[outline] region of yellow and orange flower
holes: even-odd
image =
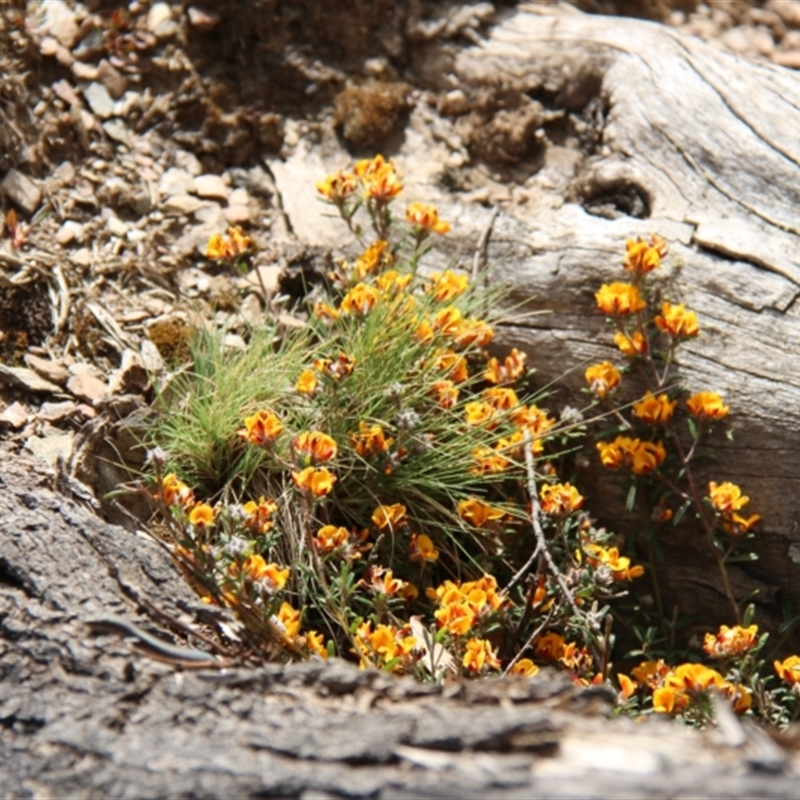
[[[219,234],[215,234],[211,236],[207,244],[206,251],[206,256],[212,260],[229,260],[245,253],[252,247],[252,240],[247,236],[243,232],[240,227],[229,227],[225,235]]]
[[[438,311],[431,324],[434,331],[438,331],[443,335],[450,338],[454,338],[459,332],[463,323],[463,319],[461,311],[457,307],[450,306]]]
[[[573,485],[568,483],[543,484],[540,490],[541,508],[547,514],[553,516],[565,516],[583,507],[584,498]]]
[[[405,524],[407,510],[405,506],[399,503],[389,505],[379,505],[374,511],[371,517],[373,523],[380,531],[387,527],[395,531],[399,526]]]
[[[413,534],[410,543],[410,560],[415,561],[435,561],[439,559],[440,553],[435,547],[430,537],[424,534]]]
[[[456,404],[459,394],[459,390],[451,380],[441,380],[433,383],[430,388],[429,394],[435,398],[437,403],[441,408],[446,409],[452,408]]]
[[[615,333],[614,338],[615,343],[623,354],[628,357],[632,357],[646,353],[648,348],[646,339],[642,333],[638,331],[634,331],[629,337],[626,333],[619,332]]]
[[[365,316],[371,311],[380,299],[380,292],[376,287],[363,283],[357,283],[345,296],[342,300],[340,306],[341,311],[347,313],[356,313]]]
[[[774,668],[776,673],[781,680],[793,687],[800,684],[800,656],[793,655],[788,657],[783,661],[774,661]]]
[[[565,640],[563,636],[553,631],[547,633],[536,638],[534,645],[534,653],[540,658],[551,661],[556,661],[563,656],[565,649]]]
[[[327,175],[323,181],[316,184],[316,189],[324,198],[333,203],[339,205],[357,190],[357,177],[351,173],[341,170],[337,172]]]
[[[314,315],[323,322],[330,323],[336,322],[339,317],[339,311],[328,303],[321,302],[317,302],[314,307]]]
[[[482,426],[484,425],[491,429],[497,425],[495,418],[497,413],[493,405],[480,401],[474,401],[467,403],[464,407],[465,421],[470,427]]]
[[[726,417],[730,410],[728,406],[724,405],[722,399],[718,394],[711,392],[699,392],[690,397],[687,401],[687,408],[690,414],[700,419],[713,420],[720,420]]]
[[[493,384],[501,384],[510,383],[517,380],[523,376],[525,369],[526,354],[521,352],[514,347],[502,363],[497,358],[493,357],[489,359],[483,376],[486,381]]]
[[[193,506],[195,501],[193,491],[189,486],[179,479],[173,472],[164,476],[161,483],[161,487],[160,491],[162,499],[167,506],[180,505],[186,508]]]
[[[654,234],[651,238],[649,243],[639,237],[635,240],[630,239],[626,240],[626,251],[623,265],[624,269],[638,275],[648,273],[657,268],[668,251],[666,243],[662,238]]]
[[[338,451],[338,447],[334,439],[325,433],[318,431],[308,431],[302,433],[295,437],[293,444],[293,448],[296,453],[311,459],[315,463],[320,463],[334,459],[337,455]]]
[[[539,668],[531,659],[523,658],[514,663],[508,671],[508,674],[523,677],[533,677],[539,673]]]
[[[344,546],[349,542],[349,531],[345,528],[332,525],[325,525],[318,530],[314,542],[321,553],[325,554]]]
[[[265,534],[275,526],[272,517],[277,510],[277,504],[272,500],[266,500],[262,495],[257,502],[250,500],[241,507],[245,515],[244,525],[256,534]]]
[[[377,240],[367,248],[357,259],[354,266],[358,280],[362,280],[369,274],[375,273],[384,268],[392,261],[391,253],[387,252],[389,245],[387,241],[383,240]]]
[[[718,484],[715,482],[709,482],[709,497],[714,508],[722,514],[739,511],[749,502],[749,497],[743,496],[739,486],[729,482],[725,482]]]
[[[467,641],[465,648],[465,653],[462,660],[463,667],[473,674],[483,673],[488,670],[499,669],[501,664],[490,644],[487,640],[474,638]]]
[[[254,582],[261,582],[271,594],[285,587],[291,572],[289,568],[282,568],[273,563],[268,564],[260,554],[252,554],[245,559],[239,568],[235,563],[231,565],[230,571],[234,577],[240,573],[246,578]]]
[[[402,292],[410,283],[413,276],[409,273],[405,274],[401,274],[392,269],[386,271],[375,278],[375,283],[381,291],[387,294]],[[408,302],[414,303],[413,298],[408,298]],[[409,310],[412,306],[408,306]]]
[[[633,414],[647,424],[654,425],[667,423],[672,417],[675,409],[677,405],[677,401],[670,401],[669,396],[663,393],[657,396],[648,391],[642,399],[633,405]]]
[[[334,484],[337,479],[327,468],[317,468],[310,466],[298,471],[291,471],[292,479],[296,486],[303,491],[311,494],[316,497],[322,497],[328,495],[333,489]]]
[[[336,381],[348,376],[353,372],[356,362],[354,358],[342,352],[341,351],[335,360],[328,358],[315,359],[312,363],[315,369],[325,374]]]
[[[394,441],[392,438],[386,438],[382,426],[376,424],[370,425],[360,420],[358,433],[350,433],[350,439],[351,443],[356,453],[363,458],[371,458],[387,451]]]
[[[189,522],[195,527],[200,528],[204,528],[213,524],[215,515],[212,507],[204,503],[197,503],[191,510],[189,514]]]
[[[289,639],[294,640],[297,636],[299,632],[301,612],[295,609],[287,602],[283,602],[277,614],[272,616],[271,620]]]
[[[610,469],[616,469],[626,465],[635,475],[646,475],[655,471],[666,460],[666,450],[661,442],[643,441],[624,436],[619,436],[612,442],[598,442],[597,445],[602,465]]]
[[[700,328],[696,313],[685,309],[684,303],[674,305],[665,301],[662,305],[662,314],[655,316],[655,325],[674,339],[691,338],[698,335]]]
[[[283,432],[283,426],[279,418],[270,410],[260,410],[244,419],[244,428],[237,431],[238,436],[254,445],[264,447],[269,446]]]
[[[371,159],[363,159],[357,162],[354,169],[355,173],[362,182],[363,194],[365,199],[386,203],[399,195],[403,187],[393,161],[386,162],[382,155],[378,155]]]
[[[747,628],[737,625],[732,628],[722,625],[716,635],[709,633],[705,634],[703,645],[703,649],[709,656],[717,658],[725,658],[741,656],[758,645],[758,625],[751,625]]]
[[[301,394],[311,395],[315,393],[318,385],[318,379],[313,369],[304,369],[298,378],[295,384],[295,390]]]
[[[447,234],[451,229],[450,223],[439,219],[439,213],[435,206],[418,202],[414,202],[409,205],[406,211],[406,218],[407,222],[416,228],[419,228],[439,234]]]
[[[585,378],[590,387],[591,391],[599,397],[604,398],[619,385],[621,378],[621,373],[610,362],[606,361],[588,367],[585,372]]]
[[[481,394],[485,401],[494,407],[498,412],[507,411],[519,405],[519,400],[516,392],[512,389],[504,387],[491,387],[484,390]]]
[[[447,269],[444,273],[435,273],[431,275],[431,284],[428,289],[439,302],[449,302],[464,292],[469,284],[469,278],[465,273],[458,274]]]
[[[492,474],[505,471],[511,464],[508,458],[486,447],[474,448],[472,455],[473,459],[477,462],[476,466],[470,469],[470,473],[479,475]]]
[[[482,528],[490,524],[502,520],[505,516],[505,512],[501,509],[492,506],[476,498],[469,498],[459,502],[457,508],[459,516],[465,521],[477,528]]]
[[[637,287],[631,284],[616,282],[610,284],[603,284],[595,294],[598,308],[601,312],[610,316],[621,316],[633,314],[644,309],[646,305]]]
[[[489,345],[493,339],[493,330],[489,324],[482,320],[472,319],[464,319],[459,326],[455,337],[455,341],[458,346],[464,348],[468,347],[473,344],[479,347],[485,347]]]
[[[596,568],[602,567],[608,570],[612,579],[620,582],[633,580],[644,575],[644,568],[640,565],[632,566],[629,558],[620,555],[617,547],[605,548],[595,543],[584,543],[583,548],[587,556],[587,561]]]
[[[622,673],[618,673],[617,678],[620,688],[620,693],[624,701],[627,700],[637,691],[637,683],[628,676]]]
[[[447,374],[450,379],[456,383],[461,383],[465,381],[469,378],[469,374],[466,360],[464,357],[457,354],[451,349],[447,349],[440,354],[436,361],[436,367]]]

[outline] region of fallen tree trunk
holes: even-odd
[[[564,674],[528,679],[484,680],[449,687],[425,686],[341,662],[186,670],[151,660],[105,629],[88,624],[113,614],[165,639],[167,618],[212,632],[220,623],[234,624],[223,612],[215,613],[193,596],[167,554],[150,539],[107,524],[65,496],[51,491],[52,476],[43,464],[19,457],[0,459],[0,783],[3,797],[99,797],[423,797],[481,796],[609,797],[672,794],[792,797],[796,756],[779,749],[762,731],[731,716],[726,734],[690,731],[662,718],[640,726],[627,719],[607,720],[614,693],[603,687],[576,689]]]
[[[439,202],[461,236],[441,244],[440,268],[453,258],[469,268],[476,241],[499,205],[488,251],[494,279],[512,286],[511,302],[543,315],[501,326],[500,345],[525,350],[542,386],[555,379],[562,391],[553,404],[582,405],[583,364],[606,359],[621,361],[593,297],[600,284],[625,279],[620,266],[626,238],[658,233],[669,241],[672,255],[660,281],[665,297],[684,301],[700,315],[702,334],[679,350],[679,374],[690,391],[718,391],[732,408],[730,441],[719,431],[708,447],[713,460],[700,470],[700,479],[737,482],[752,499],[747,511],[762,514],[755,546],[760,561],[731,568],[737,598],[755,593],[758,624],[772,631],[800,608],[798,499],[800,492],[800,313],[797,301],[800,284],[800,82],[792,71],[738,59],[656,23],[585,15],[572,9],[518,8],[492,29],[487,40],[472,48],[431,41],[416,48],[415,74],[432,92],[414,111],[397,159],[405,173],[408,198]],[[698,617],[691,635],[734,620],[706,540],[689,523],[664,535],[665,564],[659,569],[666,608]],[[298,235],[308,241],[339,244],[341,231],[312,220],[299,199],[313,176],[346,163],[347,154],[331,144],[275,165],[276,178]],[[592,511],[613,530],[630,533],[642,525],[626,511],[618,482],[600,469],[596,457],[582,475]],[[795,628],[786,646],[800,647],[800,632]],[[638,397],[636,387],[627,389],[630,401]]]

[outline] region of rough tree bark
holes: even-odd
[[[576,689],[564,675],[470,683],[443,688],[402,681],[341,662],[182,671],[145,657],[118,636],[88,625],[113,613],[164,638],[170,636],[154,606],[175,619],[207,631],[229,620],[198,602],[164,551],[150,539],[105,523],[67,497],[53,491],[48,468],[23,457],[0,461],[0,794],[5,798],[70,797],[158,798],[283,797],[618,797],[662,794],[666,785],[673,794],[792,797],[797,757],[778,748],[761,730],[730,717],[725,733],[689,731],[661,718],[643,726],[626,719],[607,720],[614,694],[603,688]]]
[[[542,386],[555,378],[562,391],[557,401],[579,405],[585,362],[620,358],[593,298],[601,283],[625,279],[620,265],[626,237],[658,233],[670,242],[672,261],[661,277],[663,296],[684,301],[699,313],[703,334],[679,350],[680,375],[688,389],[719,391],[731,407],[732,441],[720,433],[708,446],[713,460],[699,471],[703,486],[708,479],[738,482],[752,499],[747,512],[762,514],[755,547],[760,561],[731,570],[737,597],[756,592],[757,622],[774,632],[788,607],[800,609],[798,501],[800,494],[800,308],[797,301],[800,285],[800,82],[793,71],[738,59],[653,22],[585,15],[572,9],[517,8],[476,47],[433,42],[418,46],[414,67],[419,81],[440,93],[437,111],[421,102],[414,111],[398,156],[411,198],[440,202],[459,237],[437,245],[443,253],[438,267],[454,257],[466,266],[495,205],[500,207],[488,252],[494,278],[512,286],[511,302],[544,313],[517,324],[502,324],[499,344],[525,350]],[[704,538],[689,523],[661,537],[667,563],[659,571],[667,609],[698,615],[697,633],[733,619],[721,580]],[[310,217],[296,178],[346,164],[347,154],[332,143],[273,168],[297,235],[315,243],[340,243],[340,232]],[[596,461],[582,474],[593,511],[614,531],[635,531],[636,519],[625,512],[618,481],[600,471]],[[786,645],[800,646],[796,629]]]

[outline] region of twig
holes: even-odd
[[[553,559],[547,547],[546,541],[540,518],[541,510],[538,499],[533,455],[532,451],[530,431],[526,429],[524,433],[524,447],[525,459],[528,481],[528,490],[531,501],[531,522],[537,541],[536,551],[541,552],[550,571],[568,602],[573,613],[578,618],[582,617],[582,613],[564,579]]]
[[[543,621],[533,632],[529,637],[525,644],[518,652],[516,656],[512,659],[504,670],[503,675],[507,675],[514,666],[520,659],[522,655],[549,624],[551,618],[555,609],[555,605],[548,613],[546,617]]]
[[[474,281],[481,270],[485,268],[488,260],[488,246],[494,223],[499,213],[499,208],[495,206],[489,219],[478,241],[474,255],[472,273],[472,280]]]

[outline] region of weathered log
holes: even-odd
[[[422,685],[341,662],[184,670],[143,657],[117,636],[87,625],[114,612],[165,639],[164,617],[152,616],[154,607],[185,623],[211,631],[226,615],[213,613],[193,595],[163,549],[147,538],[111,525],[52,489],[48,468],[22,457],[0,459],[0,785],[3,798],[68,797],[414,797],[481,796],[611,797],[690,793],[695,796],[790,797],[794,791],[795,755],[781,751],[760,729],[730,719],[726,733],[690,731],[662,718],[640,726],[627,719],[606,719],[614,694],[605,688],[578,689],[562,674],[537,678],[478,681],[446,688]]]
[[[541,384],[558,379],[560,401],[579,405],[585,362],[620,358],[593,298],[601,283],[625,279],[620,265],[626,237],[658,233],[671,243],[672,262],[660,279],[664,297],[684,301],[699,313],[703,333],[679,350],[680,377],[690,390],[717,390],[731,407],[731,441],[720,433],[708,445],[713,461],[701,468],[700,479],[737,482],[752,499],[747,511],[763,515],[755,545],[760,561],[731,569],[737,597],[756,592],[757,622],[774,632],[789,608],[800,609],[798,501],[800,494],[800,313],[797,302],[800,280],[800,81],[792,71],[738,59],[656,23],[585,15],[574,9],[519,8],[493,29],[485,42],[467,48],[433,43],[418,48],[414,63],[417,79],[432,89],[432,103],[417,105],[398,156],[411,198],[439,202],[460,237],[440,245],[444,253],[437,266],[454,257],[468,267],[476,241],[496,205],[501,207],[488,250],[494,278],[512,286],[511,301],[543,315],[501,327],[500,344],[525,350]],[[665,533],[661,543],[667,560],[659,572],[667,608],[698,615],[697,632],[733,619],[707,542],[689,522]],[[300,237],[320,243],[340,242],[340,232],[315,220],[298,198],[313,173],[346,163],[347,155],[333,143],[274,167],[287,210]],[[635,532],[637,520],[624,512],[618,482],[601,472],[596,462],[582,476],[592,510],[614,531]],[[800,638],[796,629],[787,644],[798,647]]]

